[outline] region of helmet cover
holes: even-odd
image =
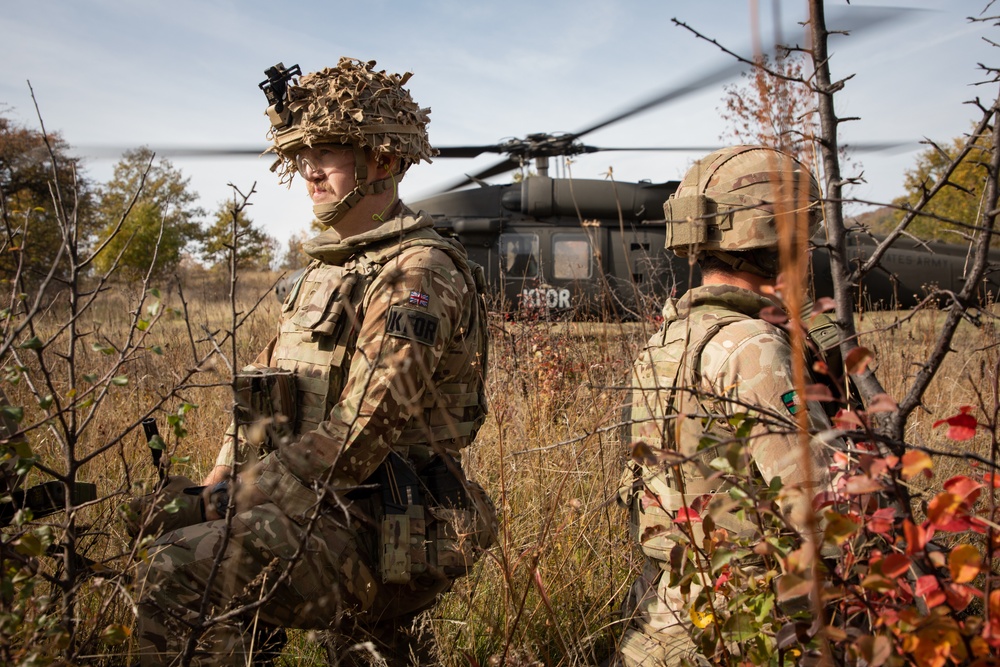
[[[736,146],[718,150],[699,160],[690,168],[676,191],[663,205],[667,226],[666,247],[682,257],[692,249],[696,252],[713,251],[743,251],[758,248],[776,248],[779,243],[777,218],[782,215],[808,215],[808,237],[817,232],[819,225],[818,202],[820,198],[818,183],[811,173],[795,158],[779,150],[761,146]]]
[[[278,153],[279,159],[272,169],[277,169],[283,181],[290,180],[296,170],[294,156],[300,149],[320,144],[335,144],[359,146],[370,150],[375,158],[397,157],[402,171],[421,160],[429,161],[438,152],[429,145],[427,130],[430,109],[420,108],[403,86],[412,74],[391,74],[375,69],[376,62],[343,57],[336,66],[307,74],[287,88],[287,106],[290,116],[286,126],[280,127],[274,122],[268,136],[274,143],[268,151]]]

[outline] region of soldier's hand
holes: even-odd
[[[180,476],[171,476],[163,488],[154,493],[133,499],[120,509],[128,534],[134,538],[141,531],[147,534],[163,533],[200,523],[203,519],[200,498],[184,491],[198,486],[191,480]]]
[[[223,519],[230,505],[232,488],[231,480],[225,480],[212,486],[205,487],[202,493],[202,499],[205,510],[205,520],[210,521]],[[237,514],[267,502],[268,498],[253,485],[239,483],[242,476],[235,479],[236,497],[235,510]],[[252,469],[246,477],[253,479]]]

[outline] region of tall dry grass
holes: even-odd
[[[435,634],[444,665],[595,665],[610,654],[621,628],[615,611],[641,563],[628,537],[625,511],[614,502],[625,452],[619,431],[628,368],[652,330],[646,325],[510,322],[492,319],[488,390],[491,412],[474,446],[466,454],[466,468],[492,495],[502,516],[499,539],[468,577],[461,579],[424,620]],[[67,456],[28,388],[47,372],[57,390],[67,397],[90,387],[84,375],[100,376],[114,368],[115,353],[128,340],[132,311],[158,312],[132,359],[120,371],[128,382],[113,385],[76,442],[78,460],[114,441],[115,445],[81,465],[78,478],[98,483],[100,501],[78,512],[79,552],[108,568],[97,577],[81,575],[75,597],[78,632],[73,641],[83,661],[107,665],[128,664],[134,600],[129,580],[134,554],[117,513],[118,505],[156,480],[147,446],[135,422],[155,406],[171,460],[171,473],[199,480],[211,467],[231,410],[230,369],[248,363],[272,336],[278,316],[278,302],[268,294],[274,275],[241,276],[236,303],[237,317],[247,317],[236,333],[235,360],[225,334],[234,319],[224,280],[206,275],[186,282],[181,290],[163,288],[159,300],[126,284],[107,291],[78,322],[85,335],[74,362],[78,386],[70,386],[67,366],[54,362],[45,370],[23,350],[18,373],[6,358],[4,387],[13,404],[27,407],[22,424],[33,425],[29,439],[38,461],[61,471]],[[981,322],[964,324],[952,353],[907,431],[909,441],[944,450],[951,447],[932,423],[968,404],[995,410],[998,359],[996,323],[987,313]],[[859,319],[862,343],[876,352],[878,376],[891,393],[904,391],[909,377],[934,343],[939,312],[869,313]],[[60,654],[64,637],[41,621],[55,590],[65,559],[38,557],[38,577],[13,584],[36,586],[21,625],[3,624],[8,608],[0,609],[0,641],[17,648],[8,655],[38,662]],[[294,633],[283,658],[286,664],[324,664],[325,657],[314,634]],[[68,524],[58,515],[4,530],[5,542],[49,524],[56,543]],[[65,320],[65,304],[57,300],[38,319],[39,333],[50,336]],[[979,454],[989,457],[992,437],[983,433],[969,445]],[[944,462],[957,473],[972,465],[959,457]],[[29,483],[45,478],[35,469]]]

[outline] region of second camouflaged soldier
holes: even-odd
[[[632,367],[631,440],[648,450],[627,468],[620,495],[630,508],[633,536],[645,555],[645,565],[625,604],[627,626],[616,663],[630,666],[705,665],[714,662],[700,654],[695,639],[696,599],[703,586],[696,581],[672,581],[670,559],[684,522],[675,524],[678,513],[699,512],[732,487],[732,481],[708,464],[724,452],[705,445],[706,440],[727,446],[740,439],[750,460],[749,476],[765,487],[780,476],[786,494],[801,511],[809,511],[804,503],[829,482],[830,445],[812,437],[806,457],[802,457],[796,415],[802,408],[793,379],[793,350],[787,331],[761,318],[761,312],[776,305],[772,299],[778,273],[779,215],[801,220],[796,232],[817,230],[817,183],[804,167],[788,155],[766,147],[740,146],[716,151],[694,164],[664,208],[668,224],[667,245],[680,255],[695,254],[704,282],[664,308],[665,321]],[[820,405],[809,402],[807,408],[808,429],[815,434],[831,428]],[[716,516],[716,525],[737,533],[748,526],[734,515]],[[748,433],[736,438],[741,412],[756,420]],[[684,464],[669,465],[670,457]],[[796,233],[793,225],[784,233]]]
[[[138,615],[142,664],[175,662],[202,610],[211,617],[254,602],[260,624],[326,630],[342,637],[337,658],[344,664],[368,664],[368,641],[389,665],[407,665],[414,647],[405,631],[411,620],[468,569],[494,532],[495,513],[480,487],[465,479],[459,458],[484,420],[487,330],[480,271],[468,263],[464,249],[434,232],[429,216],[411,212],[398,200],[397,185],[408,167],[435,154],[427,139],[428,110],[418,107],[403,86],[409,77],[375,70],[375,63],[343,58],[338,65],[296,79],[281,65],[271,69],[262,87],[267,95],[277,169],[284,182],[298,174],[305,182],[317,219],[329,228],[303,245],[313,261],[284,301],[278,334],[241,378],[238,399],[244,424],[232,432],[207,483],[206,522],[163,535],[142,575],[146,581]],[[196,664],[247,664],[252,634],[245,613],[214,625],[201,637],[194,655]],[[234,472],[239,475],[230,521],[222,520],[227,511]]]

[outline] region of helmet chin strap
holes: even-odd
[[[355,159],[355,176],[356,184],[353,190],[338,202],[317,204],[313,206],[314,215],[321,224],[330,227],[334,226],[344,218],[348,211],[354,207],[370,192],[374,194],[379,194],[385,191],[393,182],[392,177],[387,178],[368,183],[367,157],[363,148],[356,144],[352,146]]]

